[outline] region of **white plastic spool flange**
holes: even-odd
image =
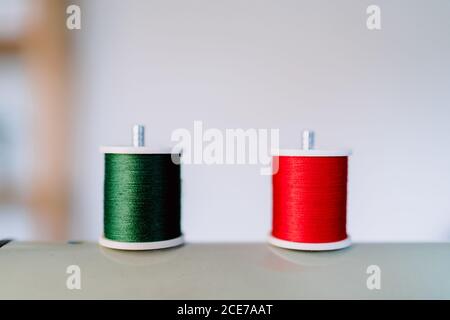
[[[269,243],[275,246],[287,249],[309,251],[328,251],[341,249],[347,247],[351,245],[351,241],[350,237],[340,241],[323,243],[315,243],[295,242],[281,239],[270,235],[268,239]]]
[[[152,250],[168,248],[178,246],[184,244],[184,239],[183,235],[176,238],[162,241],[146,242],[123,242],[112,240],[106,238],[102,235],[99,239],[99,244],[105,247],[114,249],[139,251],[144,250]]]

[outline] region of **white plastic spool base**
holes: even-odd
[[[99,242],[101,246],[113,249],[124,250],[140,251],[145,250],[154,250],[167,248],[174,247],[184,244],[184,238],[182,234],[181,236],[176,238],[162,241],[148,242],[121,242],[108,239],[103,236],[100,237]]]
[[[310,243],[294,242],[280,239],[271,235],[267,238],[269,243],[275,246],[287,249],[307,251],[328,251],[341,249],[347,247],[351,245],[351,241],[350,237],[340,241],[335,242],[321,243]]]

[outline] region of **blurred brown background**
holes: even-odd
[[[67,238],[69,207],[69,175],[68,170],[70,131],[70,105],[68,55],[68,42],[66,29],[61,27],[65,24],[66,2],[58,0],[14,1],[2,1],[0,8],[1,15],[0,52],[0,68],[2,75],[2,107],[0,115],[0,158],[2,169],[0,173],[0,206],[8,209],[0,211],[4,233],[7,233],[9,222],[10,228],[19,230],[18,235],[24,238],[60,240]]]

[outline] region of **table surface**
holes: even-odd
[[[349,248],[338,251],[322,252],[303,252],[287,250],[260,243],[208,244],[187,244],[177,248],[140,252],[121,251],[103,248],[94,243],[56,244],[12,242],[0,248],[0,299],[20,298],[61,299],[282,299],[450,299],[450,243],[380,244],[355,244]],[[81,272],[81,290],[67,290],[66,282],[69,276],[66,272],[69,265],[79,265]],[[381,271],[381,290],[369,290],[366,283],[369,276],[366,269],[371,265],[378,265]]]

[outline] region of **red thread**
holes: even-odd
[[[347,179],[348,157],[319,157],[297,156],[278,156],[273,159],[277,162],[278,172],[273,175],[273,225],[272,236],[287,241],[309,243],[323,243],[340,241],[347,238],[346,225]]]

